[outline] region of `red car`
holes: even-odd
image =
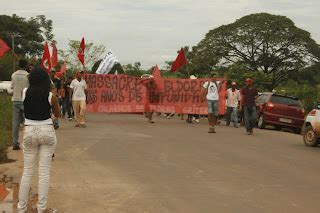
[[[276,94],[277,93],[265,92],[267,93],[262,93],[258,95],[257,102],[258,127],[262,129],[267,125],[271,125],[275,127],[275,128],[279,130],[284,127],[292,129],[296,133],[300,133],[304,122],[305,112],[303,107],[301,103],[298,98],[291,96]]]

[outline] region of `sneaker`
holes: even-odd
[[[71,116],[69,119],[68,117],[69,121],[72,121],[73,120]]]
[[[216,133],[215,128],[214,127],[210,127],[208,133]]]
[[[154,123],[154,121],[153,120],[149,120],[149,123]]]
[[[195,119],[196,124],[197,123],[200,123],[199,119]]]
[[[13,146],[13,150],[20,150],[21,149],[20,146]]]

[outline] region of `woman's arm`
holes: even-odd
[[[60,108],[58,98],[54,95],[52,95],[51,102],[52,106],[52,110],[53,114],[56,118],[58,118],[60,114]]]

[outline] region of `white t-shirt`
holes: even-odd
[[[240,94],[239,90],[235,89],[234,93],[232,90],[232,88],[229,88],[227,91],[227,107],[238,107],[238,103],[240,100]]]
[[[73,93],[72,100],[78,101],[81,100],[86,100],[85,89],[87,89],[87,85],[84,79],[82,79],[79,83],[78,79],[75,79],[71,82],[70,87],[72,90],[73,88]]]
[[[209,83],[208,81],[204,83],[203,86],[208,91],[207,94],[206,99],[209,100],[219,100],[219,94],[217,86],[215,83],[210,81]],[[219,83],[218,81],[217,84]]]

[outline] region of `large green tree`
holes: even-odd
[[[295,26],[292,20],[284,16],[273,15],[265,13],[259,13],[245,16],[231,24],[221,26],[208,32],[203,40],[197,46],[193,48],[192,54],[193,56],[191,61],[194,65],[203,66],[210,68],[218,64],[229,65],[236,63],[244,65],[250,71],[264,73],[267,77],[268,89],[271,90],[286,80],[291,75],[306,67],[310,66],[320,60],[320,49],[318,44],[311,38],[310,33]]]
[[[27,19],[13,14],[12,16],[0,15],[0,37],[12,48],[11,44],[14,37],[14,45],[15,53],[19,55],[28,56],[41,56],[43,49],[43,43],[45,40],[50,41],[53,39],[52,28],[52,21],[46,19],[45,15],[40,15]]]

